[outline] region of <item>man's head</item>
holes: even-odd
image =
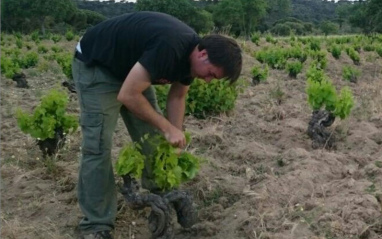
[[[198,45],[195,49],[190,58],[191,64],[191,73],[193,77],[197,77],[203,79],[208,82],[216,78],[216,79],[227,78],[232,83],[238,79],[242,68],[242,61],[241,50],[235,40],[221,35],[214,34],[212,35],[208,35],[202,38]]]

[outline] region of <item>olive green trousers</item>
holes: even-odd
[[[78,185],[78,198],[80,207],[84,215],[84,217],[79,226],[81,231],[85,234],[100,231],[113,229],[117,210],[117,195],[113,170],[111,154],[113,133],[114,133],[119,115],[120,114],[133,141],[138,141],[146,134],[153,135],[159,132],[149,124],[139,119],[117,100],[117,96],[121,87],[123,82],[119,81],[105,68],[98,66],[88,66],[79,60],[74,58],[72,65],[72,72],[77,91],[81,111],[80,122],[82,133],[82,156],[80,162]],[[146,188],[150,190],[155,188],[152,178],[152,171],[148,163],[146,163],[142,178],[142,187]],[[158,105],[154,87],[149,87],[143,94],[157,112],[161,113]],[[150,145],[143,145],[142,153],[146,155],[152,151]]]

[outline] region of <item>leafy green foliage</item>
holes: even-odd
[[[21,49],[23,47],[23,43],[22,39],[16,38],[16,44],[17,48]]]
[[[257,45],[259,45],[259,43],[261,36],[260,32],[254,32],[256,33],[252,33],[251,36],[251,41]]]
[[[342,88],[339,96],[336,102],[334,114],[342,119],[345,119],[350,113],[354,105],[353,96],[351,91],[349,87],[346,87]]]
[[[278,43],[276,42],[278,41],[274,38],[273,37],[271,34],[267,34],[265,38],[266,40],[266,42],[274,44]]]
[[[195,79],[192,85],[189,90],[187,99],[186,100],[186,113],[194,115],[197,117],[204,117],[208,115],[220,113],[227,112],[233,109],[235,105],[236,99],[241,89],[240,81],[231,85],[229,81],[225,80],[212,80],[209,84],[199,79]]]
[[[74,11],[76,7],[74,2],[70,0],[51,0],[47,1],[43,0],[4,0],[2,6],[2,23],[6,21],[5,28],[9,30],[16,30],[31,31],[41,27],[41,32],[45,35],[45,30],[46,22],[49,18],[57,22],[62,22],[68,18]]]
[[[310,38],[309,40],[310,44],[310,49],[314,51],[319,51],[321,48],[321,43],[319,39]]]
[[[379,56],[382,57],[382,46],[378,46],[380,47],[376,47],[376,51]]]
[[[132,143],[123,147],[121,151],[120,152],[118,160],[116,163],[116,171],[118,175],[125,175],[129,174],[137,179],[141,178],[144,165],[145,156],[141,154],[141,148],[140,144],[136,143]]]
[[[29,52],[25,54],[24,57],[19,58],[19,60],[18,62],[21,68],[30,68],[36,66],[38,62],[39,58],[38,59],[38,54],[35,52]]]
[[[315,82],[321,82],[325,77],[324,71],[323,71],[319,68],[313,63],[313,65],[312,63],[306,73],[307,79],[310,79]]]
[[[55,43],[59,42],[60,40],[61,42],[62,36],[57,34],[53,34],[51,37],[51,40]]]
[[[353,99],[352,93],[349,88],[345,87],[341,90],[340,96],[338,96],[335,88],[332,83],[325,75],[321,69],[314,69],[314,66],[310,66],[312,67],[308,70],[307,79],[307,86],[306,90],[308,97],[308,102],[313,109],[314,110],[318,110],[324,107],[327,111],[331,112],[342,119],[346,118],[349,114],[354,104]]]
[[[288,72],[290,77],[296,78],[299,73],[301,72],[302,68],[302,63],[299,61],[291,61],[293,62],[288,62],[286,68]]]
[[[65,37],[67,41],[72,41],[73,40],[75,35],[74,34],[71,30],[69,30],[65,33]]]
[[[347,48],[347,53],[349,56],[353,61],[355,65],[359,65],[360,63],[360,56],[358,52],[353,48]]]
[[[196,32],[201,33],[206,33],[210,31],[213,27],[212,14],[206,11],[196,8],[192,3],[192,1],[184,0],[162,0],[158,1],[146,0],[140,0],[136,2],[135,8],[139,11],[154,11],[166,13],[175,17],[183,21],[191,26]]]
[[[21,69],[18,63],[10,58],[8,57],[2,56],[1,63],[1,73],[5,75],[6,78],[11,78],[16,74],[21,72]]]
[[[224,28],[229,27],[232,34],[237,35],[241,35],[250,36],[256,29],[260,21],[266,14],[267,1],[263,0],[223,0],[219,1],[213,9],[213,17],[215,24],[215,26],[221,29]]]
[[[325,35],[326,37],[329,34],[333,34],[337,32],[338,30],[338,26],[334,23],[330,21],[323,21],[320,26],[321,30]]]
[[[363,50],[367,52],[371,52],[376,50],[375,49],[376,47],[374,45],[370,44],[367,44],[363,46]]]
[[[54,138],[55,132],[60,128],[65,134],[70,133],[75,131],[78,126],[77,117],[70,115],[66,115],[66,109],[68,102],[68,96],[64,91],[52,90],[46,95],[41,98],[40,106],[39,104],[31,115],[19,109],[16,113],[17,123],[23,133],[29,134],[33,137],[42,140],[49,138]]]
[[[251,71],[253,79],[260,81],[258,82],[262,82],[266,81],[267,78],[269,73],[269,69],[267,65],[265,68],[261,68],[257,66],[254,66]]]
[[[307,91],[306,89],[308,96],[308,102],[314,110],[318,110],[325,106],[325,109],[331,112],[335,110],[335,106],[337,99],[336,91],[334,87],[331,82],[327,79],[323,79],[319,82],[317,82],[313,80],[308,78],[307,82],[308,84]]]
[[[343,73],[342,75],[344,80],[350,81],[352,82],[356,82],[359,75],[360,75],[360,71],[357,69],[350,66],[344,66],[343,69]]]
[[[262,63],[267,63],[271,68],[276,69],[284,69],[287,59],[287,54],[286,50],[278,47],[274,48],[275,47],[258,51],[257,51],[255,56],[258,61]]]
[[[55,58],[57,62],[61,67],[63,72],[67,78],[72,79],[72,70],[71,66],[73,58],[73,54],[69,53],[60,53],[62,54],[57,54],[56,53]]]
[[[337,45],[332,45],[329,50],[332,54],[332,55],[335,59],[339,59],[341,54],[341,47]]]
[[[39,45],[37,49],[37,52],[41,54],[47,53],[49,50],[46,46],[43,45]]]
[[[140,152],[142,148],[139,143],[133,143],[126,146],[122,149],[116,164],[116,168],[117,174],[122,176],[128,174],[138,179],[142,176],[142,171],[144,167],[145,159],[150,165],[153,170],[154,180],[158,187],[164,191],[176,188],[182,183],[190,180],[196,176],[200,166],[201,159],[187,152],[183,152],[179,155],[176,148],[172,146],[166,141],[164,137],[160,135],[157,135],[149,139],[146,135],[141,143],[148,142],[155,150],[151,155],[145,156]],[[187,143],[190,143],[190,135],[186,132],[186,137]]]
[[[293,58],[298,60],[302,63],[306,61],[308,54],[303,50],[301,46],[295,46],[295,47],[288,48],[286,54],[288,58]]]
[[[321,69],[325,69],[327,65],[327,63],[326,52],[324,51],[318,50],[320,51],[311,51],[309,52],[317,67],[319,67]]]
[[[242,80],[232,85],[230,85],[229,81],[223,80],[213,80],[209,83],[205,83],[205,82],[199,79],[195,79],[190,88],[186,100],[186,114],[191,114],[197,117],[206,117],[207,115],[211,115],[219,113],[223,113],[231,110],[234,108],[237,97],[242,88]],[[169,90],[169,86],[163,85],[155,86],[158,104],[164,112],[166,108],[167,96]]]

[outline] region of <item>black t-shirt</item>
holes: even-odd
[[[87,31],[80,42],[82,54],[86,64],[96,64],[101,65],[109,69],[112,74],[122,81],[124,80],[135,63],[138,62],[149,72],[152,84],[160,84],[171,83],[177,81],[187,85],[191,84],[189,56],[198,43],[200,39],[194,30],[179,20],[167,14],[154,12],[135,12],[110,19],[100,23]]]

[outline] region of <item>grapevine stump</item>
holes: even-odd
[[[313,111],[311,120],[310,120],[307,132],[309,136],[312,140],[312,146],[314,149],[321,148],[331,148],[334,146],[334,142],[335,140],[332,134],[326,130],[326,128],[332,125],[335,119],[335,117],[331,112],[324,110],[317,110]]]
[[[178,223],[184,228],[188,228],[195,224],[197,217],[197,213],[195,208],[192,203],[192,197],[187,192],[176,190],[161,194],[155,194],[151,193],[145,194],[140,194],[138,184],[135,179],[132,178],[128,175],[122,176],[124,182],[121,191],[127,203],[134,209],[142,209],[146,207],[151,207],[151,212],[148,219],[149,223],[149,228],[152,233],[152,239],[172,239],[174,236],[173,226],[171,222],[171,208],[173,207],[177,214]]]
[[[57,129],[55,132],[54,138],[48,138],[44,140],[38,140],[37,142],[37,146],[38,144],[40,150],[42,151],[44,159],[47,155],[50,156],[51,156],[57,153],[58,150],[64,146],[66,139],[66,138],[62,129]]]

